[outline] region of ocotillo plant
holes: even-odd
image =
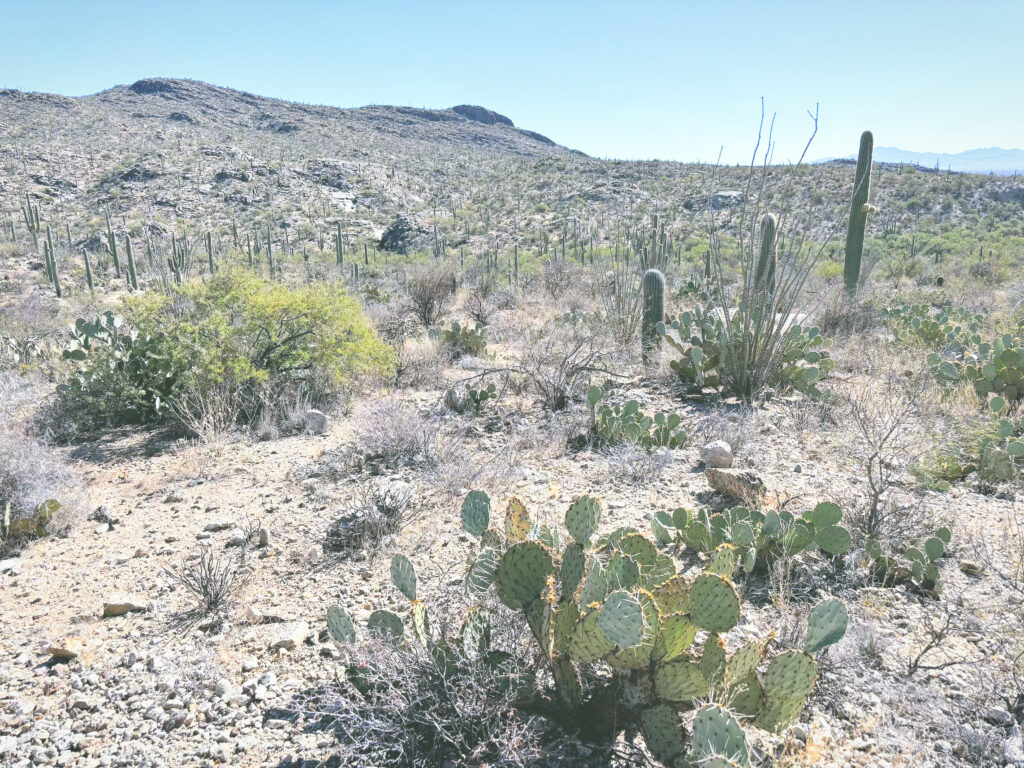
[[[130,236],[126,234],[125,239],[125,247],[127,259],[127,282],[132,291],[137,291],[138,287],[136,267],[132,245]]]
[[[846,291],[851,297],[855,295],[859,286],[865,233],[868,213],[872,210],[869,204],[870,178],[873,147],[873,134],[869,131],[865,131],[861,138],[847,234],[844,270],[844,282]]]
[[[643,361],[645,365],[651,362],[652,353],[659,349],[661,337],[657,330],[657,324],[665,321],[664,306],[665,277],[658,269],[650,269],[644,273],[642,281],[643,304],[641,330],[641,341]]]
[[[109,211],[106,211],[107,242],[107,249],[112,258],[114,265],[116,278],[120,278],[121,272],[116,239],[112,229]]]
[[[778,223],[776,217],[769,213],[763,216],[760,225],[761,245],[755,272],[755,286],[757,290],[763,290],[770,294],[774,294],[777,263],[777,235]]]

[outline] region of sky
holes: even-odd
[[[482,105],[570,147],[598,157],[703,161],[748,162],[756,139],[763,97],[768,118],[775,114],[775,161],[797,160],[814,126],[807,112],[819,109],[818,133],[807,156],[812,159],[855,154],[861,130],[872,129],[876,145],[931,152],[956,152],[976,147],[1024,147],[1024,43],[1024,3],[1020,0],[847,2],[767,0],[572,2],[429,1],[293,2],[206,2],[0,0],[0,87],[83,96],[149,76],[185,77],[282,99],[344,107],[384,104],[439,108],[465,103]]]

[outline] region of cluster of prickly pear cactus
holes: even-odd
[[[652,529],[655,539],[664,544],[681,543],[698,552],[717,554],[727,544],[739,566],[748,573],[764,566],[772,559],[780,555],[791,556],[815,547],[828,555],[840,555],[851,547],[851,534],[841,525],[842,511],[837,505],[823,501],[812,510],[796,516],[786,511],[761,511],[738,507],[714,513],[704,509],[693,512],[680,508],[671,513],[659,511],[652,520]]]
[[[991,343],[985,342],[978,344],[974,351],[964,355],[962,360],[946,360],[936,353],[928,355],[928,365],[937,380],[946,384],[962,381],[972,386],[979,397],[985,400],[990,395],[996,395],[1012,403],[1024,398],[1024,342],[1010,334],[1005,334]]]
[[[717,388],[722,384],[718,368],[721,350],[725,343],[721,336],[726,332],[718,318],[697,305],[692,311],[683,312],[676,318],[670,318],[657,325],[657,331],[681,357],[670,362],[670,366],[681,381],[698,391],[706,387]]]
[[[881,542],[874,539],[866,540],[865,551],[872,561],[872,568],[875,578],[885,585],[910,584],[921,591],[934,597],[939,595],[942,584],[937,562],[944,555],[951,540],[951,531],[947,528],[940,528],[933,536],[929,537],[919,547],[907,547],[900,556],[887,553]]]
[[[453,321],[450,328],[439,330],[431,329],[430,334],[432,338],[438,339],[452,357],[457,358],[467,355],[479,357],[484,354],[486,347],[486,333],[484,324],[478,322],[473,326],[468,325],[463,326],[457,321]]]
[[[659,412],[652,417],[641,412],[639,401],[631,400],[618,407],[600,403],[606,394],[603,388],[595,385],[590,387],[587,395],[591,413],[591,437],[599,443],[607,445],[629,442],[648,448],[677,448],[685,444],[687,436],[685,430],[681,428],[681,417],[674,413],[667,414]]]
[[[882,314],[897,340],[914,340],[928,347],[963,352],[969,347],[981,344],[981,332],[984,321],[984,315],[972,313],[947,303],[937,307],[925,303],[913,304],[909,303],[882,309]]]
[[[669,363],[680,380],[696,393],[705,388],[719,389],[724,381],[720,367],[722,356],[728,345],[727,334],[736,342],[751,330],[740,327],[740,312],[727,327],[719,314],[706,311],[698,304],[694,309],[659,325],[657,330],[681,356]],[[816,385],[834,369],[834,362],[823,352],[826,342],[816,327],[807,328],[793,324],[783,333],[779,343],[780,352],[777,365],[770,378],[772,385],[781,390],[816,391]]]
[[[652,754],[665,765],[748,765],[746,739],[737,717],[752,718],[763,729],[778,730],[796,720],[818,676],[814,654],[842,638],[847,624],[846,608],[839,600],[825,600],[811,611],[804,650],[786,650],[768,659],[769,641],[748,641],[729,654],[723,635],[738,625],[742,604],[730,578],[739,564],[729,544],[716,551],[708,568],[690,582],[677,575],[675,561],[639,532],[624,527],[595,540],[604,508],[596,497],[582,496],[571,504],[564,517],[569,539],[562,547],[556,532],[533,523],[524,504],[514,497],[507,505],[502,526],[492,525],[491,502],[485,492],[473,491],[466,498],[461,509],[463,529],[481,543],[465,577],[468,591],[476,596],[493,589],[501,603],[522,615],[549,666],[559,700],[571,712],[581,711],[584,705],[611,706],[619,720],[638,726]],[[601,688],[591,667],[601,661],[613,670],[613,682]],[[682,712],[697,709],[690,738],[682,726]],[[730,701],[734,712],[701,703],[711,697]]]

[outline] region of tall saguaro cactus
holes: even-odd
[[[868,213],[872,210],[869,204],[870,178],[873,148],[873,134],[869,131],[864,131],[861,138],[847,234],[844,270],[844,283],[847,294],[852,297],[856,294],[859,285],[865,232]]]
[[[125,248],[127,259],[127,282],[132,291],[138,291],[138,286],[136,266],[130,235],[126,234],[125,239]]]
[[[664,321],[665,316],[664,309],[665,277],[658,269],[649,269],[644,274],[642,280],[642,289],[643,303],[641,333],[642,357],[645,365],[650,363],[652,354],[660,347],[660,336],[657,330],[657,324]]]
[[[767,213],[761,219],[760,225],[761,245],[755,272],[755,285],[758,290],[763,290],[770,294],[774,294],[778,259],[777,248],[778,220],[773,214]]]
[[[107,249],[112,258],[115,270],[115,277],[121,278],[121,270],[116,239],[112,227],[109,212],[108,210],[105,215],[106,217],[107,239]]]

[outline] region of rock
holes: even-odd
[[[50,655],[59,660],[70,660],[78,657],[85,652],[87,645],[85,640],[79,636],[73,635],[67,635],[54,642],[48,647],[47,651]]]
[[[270,543],[270,533],[268,529],[264,527],[260,527],[257,533],[258,541],[257,543],[258,547],[263,548],[268,547]]]
[[[9,558],[7,559],[0,560],[0,573],[9,573],[15,576],[19,574],[20,570],[20,560],[17,558]]]
[[[325,413],[316,409],[310,409],[305,413],[304,420],[305,430],[309,433],[315,435],[322,435],[329,431],[330,423],[329,419]]]
[[[981,576],[985,570],[982,565],[973,561],[964,560],[959,562],[959,568],[964,573],[971,576]]]
[[[209,532],[218,532],[231,529],[235,527],[234,521],[223,519],[209,523],[204,527],[204,531]]]
[[[216,697],[225,700],[233,699],[241,695],[242,691],[240,687],[235,686],[226,678],[222,678],[217,682],[214,693]]]
[[[749,470],[708,468],[705,473],[706,478],[711,488],[718,493],[749,503],[754,503],[763,501],[766,491],[765,484],[757,474]]]
[[[14,753],[18,745],[18,740],[13,736],[0,736],[0,756]]]
[[[421,230],[408,218],[404,216],[398,216],[388,227],[381,236],[378,247],[383,250],[401,254],[405,254],[423,238],[426,230]]]
[[[983,711],[982,716],[985,721],[993,725],[1004,727],[1008,727],[1014,723],[1014,718],[1008,711],[997,708],[990,708]]]
[[[716,440],[704,445],[701,450],[701,460],[708,468],[729,468],[732,466],[734,457],[730,445],[723,440]]]
[[[310,633],[310,628],[308,623],[304,621],[293,621],[284,623],[280,625],[278,630],[272,638],[270,644],[272,650],[282,649],[287,650],[293,650],[303,643]]]
[[[145,612],[149,610],[149,605],[144,598],[138,595],[126,594],[121,594],[113,596],[103,604],[103,611],[102,616],[105,618],[121,616],[133,612]]]

